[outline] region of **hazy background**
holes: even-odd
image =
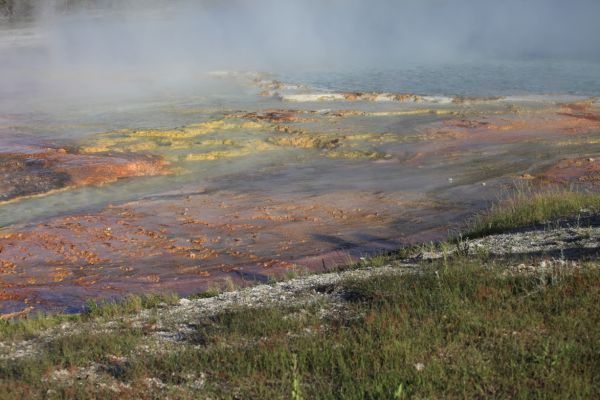
[[[0,96],[31,92],[61,96],[68,94],[121,94],[202,82],[203,71],[218,69],[244,69],[294,73],[313,70],[340,71],[381,70],[451,65],[499,62],[587,62],[586,79],[594,79],[594,69],[600,59],[600,0],[306,0],[302,1],[284,0],[125,0],[0,0],[0,9],[4,15],[0,37]]]

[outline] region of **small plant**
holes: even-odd
[[[444,241],[442,242],[440,242],[440,248],[442,255],[444,268],[448,266],[448,261],[450,253],[450,247],[448,242]]]
[[[389,254],[400,260],[409,259],[411,259],[417,257],[420,253],[421,255],[421,247],[417,245],[408,245],[410,246],[403,247]]]
[[[224,291],[234,291],[238,288],[237,287],[233,280],[230,276],[226,276],[224,280]],[[273,277],[269,277],[269,280],[274,279],[276,279]]]
[[[389,261],[389,257],[383,254],[380,254],[373,257],[368,260],[368,266],[377,268],[385,266]]]
[[[309,270],[305,267],[294,264],[289,269],[284,272],[284,279],[286,280],[290,280],[298,278],[306,275],[309,274]]]
[[[291,396],[292,400],[302,400],[303,398],[301,390],[301,381],[298,369],[297,355],[293,353],[292,358],[292,392]]]
[[[397,388],[394,393],[394,399],[397,400],[404,399],[406,396],[406,394],[404,390],[404,384],[401,383]]]
[[[468,241],[465,240],[462,234],[459,234],[456,240],[456,251],[458,255],[464,257],[468,257],[469,255],[469,245]]]

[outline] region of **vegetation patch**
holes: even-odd
[[[0,341],[15,340],[25,340],[30,339],[36,336],[42,331],[54,328],[62,324],[75,324],[99,320],[109,320],[135,314],[145,309],[151,309],[166,305],[174,305],[179,298],[173,294],[144,294],[142,295],[128,295],[118,300],[101,302],[99,303],[91,300],[87,302],[85,309],[82,313],[70,314],[48,314],[40,313],[13,320],[4,320],[0,319]]]
[[[555,189],[540,191],[527,186],[522,186],[505,200],[493,205],[489,211],[480,215],[474,219],[468,237],[477,237],[506,231],[518,228],[533,226],[564,218],[573,218],[585,214],[597,213],[600,209],[600,194],[594,193],[588,193],[567,189]]]
[[[594,261],[565,271],[559,264],[551,270],[532,274],[516,274],[505,261],[457,255],[447,259],[422,263],[418,273],[375,275],[369,278],[345,280],[327,290],[340,296],[306,305],[270,306],[258,308],[241,307],[204,318],[190,318],[184,334],[174,341],[157,341],[154,327],[127,325],[127,317],[107,331],[91,329],[49,339],[43,348],[31,356],[0,360],[0,398],[98,398],[238,398],[435,398],[514,397],[543,398],[595,397],[599,395],[600,361],[598,350],[600,346],[600,270]],[[109,308],[90,312],[103,320],[122,313]],[[135,305],[125,307],[128,312],[140,309]],[[153,316],[160,325],[160,311]],[[376,262],[382,264],[385,256],[380,256]]]

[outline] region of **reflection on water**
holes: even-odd
[[[507,190],[515,180],[524,179],[545,183],[577,182],[594,186],[600,127],[597,101],[579,96],[463,97],[424,96],[348,91],[346,87],[331,85],[335,91],[281,83],[263,74],[220,74],[215,79],[236,82],[238,93],[207,97],[189,96],[134,103],[122,108],[98,105],[34,114],[25,112],[0,114],[0,194],[5,202],[0,205],[0,312],[9,313],[41,308],[54,310],[80,306],[87,297],[105,298],[133,291],[177,291],[185,295],[233,280],[241,284],[264,279],[298,265],[320,270],[366,254],[397,248],[409,243],[442,238]],[[584,161],[566,167],[559,161],[572,158]]]

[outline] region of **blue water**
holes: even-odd
[[[376,69],[336,70],[318,69],[311,71],[290,71],[280,75],[285,82],[297,82],[324,89],[339,91],[366,91],[412,93],[424,95],[493,96],[548,94],[591,96],[600,96],[600,62],[542,60],[526,61],[488,61],[447,64],[411,64],[403,66],[388,66]]]

